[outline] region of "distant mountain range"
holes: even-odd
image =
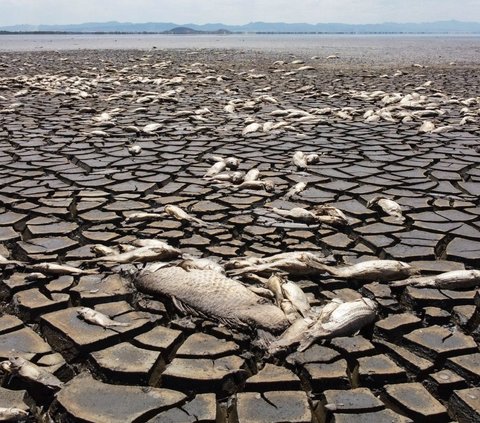
[[[480,22],[464,22],[452,20],[421,23],[398,23],[364,24],[322,23],[315,24],[299,23],[281,23],[254,22],[243,25],[227,25],[219,23],[212,23],[200,25],[194,24],[156,23],[133,23],[127,22],[123,23],[117,22],[92,23],[57,25],[17,25],[0,27],[0,31],[5,32],[58,32],[81,33],[168,33],[181,34],[204,33],[480,33]]]

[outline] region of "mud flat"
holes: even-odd
[[[236,50],[123,50],[1,53],[0,63],[0,253],[4,259],[23,263],[1,263],[0,361],[18,355],[56,376],[59,382],[33,381],[1,370],[0,407],[24,409],[32,422],[50,415],[54,421],[131,422],[337,422],[480,421],[479,385],[480,298],[477,287],[452,291],[408,286],[391,288],[388,283],[338,280],[326,274],[293,277],[314,306],[338,298],[348,301],[365,296],[378,303],[378,318],[353,336],[319,341],[300,354],[295,349],[271,358],[252,342],[251,334],[177,312],[171,301],[137,293],[128,276],[134,266],[95,262],[94,244],[113,247],[143,238],[158,238],[192,256],[216,258],[220,263],[244,255],[263,257],[287,251],[315,251],[342,265],[380,258],[405,261],[425,275],[479,267],[480,241],[480,91],[477,64],[403,60],[394,65],[377,61],[375,68],[356,59],[275,52],[243,52]],[[245,189],[204,179],[212,155],[238,157],[241,173],[258,167],[261,180],[273,181],[274,189]],[[311,207],[328,204],[340,209],[348,219],[347,227],[292,222],[272,213],[272,208]],[[209,225],[193,224],[167,216],[136,222],[126,218],[136,212],[161,212],[166,204],[176,205]],[[31,275],[31,265],[42,262],[66,263],[90,271],[91,275]],[[79,307],[90,307],[125,325],[105,328],[78,318]],[[402,221],[367,203],[377,195],[394,200],[402,208]],[[300,171],[291,162],[295,151],[319,154],[319,161]],[[302,180],[308,184],[304,190],[285,198],[291,187]]]

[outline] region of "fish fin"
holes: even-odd
[[[276,337],[271,333],[262,329],[258,328],[257,329],[257,337],[260,345],[267,349],[271,343],[273,343],[276,339]]]

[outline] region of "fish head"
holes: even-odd
[[[275,187],[275,185],[273,181],[267,180],[268,181],[264,181],[264,189],[268,192],[274,191]]]
[[[20,369],[26,362],[26,360],[24,358],[17,356],[15,357],[10,357],[8,361],[7,361],[9,369],[9,371],[14,371]]]
[[[86,317],[90,315],[91,315],[93,310],[87,307],[80,307],[77,311],[78,315],[80,315],[82,317]]]

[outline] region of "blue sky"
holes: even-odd
[[[242,24],[254,21],[277,22],[297,22],[318,23],[332,22],[355,23],[410,22],[427,22],[450,19],[480,22],[480,0],[0,0],[0,26],[19,24],[57,24],[114,21],[145,22],[204,23],[221,22],[227,24]]]

